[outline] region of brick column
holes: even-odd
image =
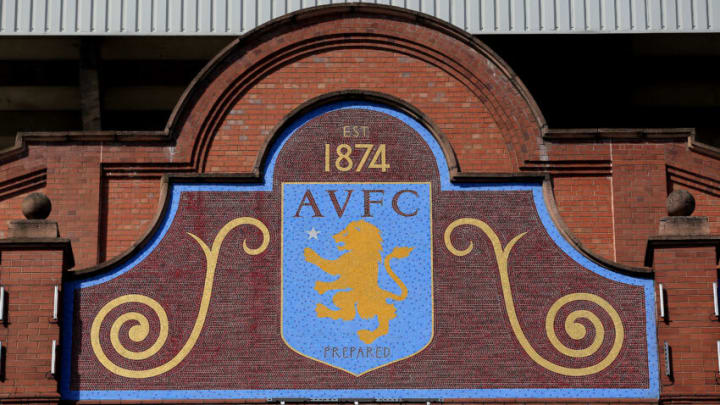
[[[55,367],[55,374],[51,373],[51,361],[53,354],[53,341],[57,343],[56,362],[59,358],[60,336],[59,319],[61,312],[58,304],[56,320],[53,315],[55,309],[55,286],[62,286],[63,271],[73,265],[69,239],[58,238],[57,222],[34,218],[10,222],[10,238],[0,240],[0,284],[4,289],[3,321],[0,325],[0,340],[2,344],[2,358],[0,362],[0,402],[45,403],[58,403],[59,399],[57,373],[60,367]]]
[[[658,348],[661,388],[661,403],[690,403],[712,401],[720,401],[720,377],[716,342],[720,339],[720,322],[714,314],[713,282],[718,282],[718,253],[720,249],[720,236],[710,236],[707,217],[689,217],[690,210],[686,215],[661,218],[659,235],[649,238],[646,253],[646,266],[654,268],[656,285],[656,313],[658,328]],[[671,375],[666,377],[665,341],[670,349],[670,359]],[[659,288],[662,283],[665,316],[661,318]]]

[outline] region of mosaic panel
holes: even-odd
[[[628,277],[598,266],[571,248],[552,223],[539,184],[452,184],[440,146],[424,127],[405,114],[377,104],[351,102],[328,105],[299,118],[275,141],[264,168],[264,181],[254,184],[171,184],[168,212],[142,251],[118,267],[65,284],[62,391],[65,399],[397,398],[656,398],[658,389],[652,280]]]

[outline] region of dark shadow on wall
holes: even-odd
[[[720,77],[717,73],[720,69],[720,34],[644,34],[622,35],[580,35],[487,35],[477,37],[492,48],[511,66],[533,95],[551,128],[641,128],[686,127],[697,128],[698,141],[720,146]]]
[[[477,36],[505,60],[525,84],[538,103],[551,128],[638,128],[695,127],[699,141],[720,147],[720,66],[720,34],[575,34],[544,34],[540,35],[487,35]],[[106,37],[98,40],[102,130],[160,130],[164,128],[171,111],[185,88],[208,61],[235,37]],[[80,38],[4,38],[0,47],[0,148],[12,145],[17,131],[43,131],[82,130],[78,80]]]

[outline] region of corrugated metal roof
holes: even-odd
[[[269,20],[300,9],[327,4],[351,2],[346,0],[0,0],[0,35],[235,35],[242,34]],[[473,34],[570,33],[720,32],[720,0],[371,0],[362,2],[393,5],[429,14],[449,22]]]

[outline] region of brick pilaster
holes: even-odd
[[[716,342],[720,339],[720,322],[714,314],[712,282],[718,282],[718,250],[720,246],[720,236],[659,236],[649,238],[645,264],[654,268],[656,283],[656,314],[658,321],[658,348],[661,388],[661,403],[694,403],[698,401],[720,401],[720,377]],[[668,343],[670,351],[671,377],[665,375],[664,341]],[[660,307],[659,284],[663,284],[665,317],[661,317]]]
[[[56,237],[47,237],[49,228],[57,229],[56,222],[37,221],[14,221],[13,225],[18,227],[14,237],[0,240],[0,284],[4,289],[4,319],[0,327],[0,340],[2,344],[2,360],[0,364],[0,403],[59,403],[58,380],[60,349],[60,330],[59,323],[61,312],[58,298],[57,319],[53,317],[55,306],[55,286],[61,287],[64,270],[72,266],[73,261],[69,240]],[[50,372],[54,340],[57,344],[55,375]]]

